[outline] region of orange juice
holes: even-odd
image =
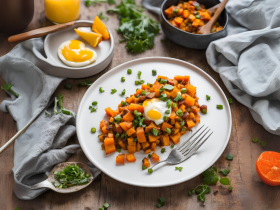
[[[46,17],[51,21],[55,23],[64,23],[76,20],[79,18],[80,12],[80,0],[45,0],[45,5]]]

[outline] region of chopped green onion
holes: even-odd
[[[139,70],[137,74],[138,78],[139,80],[141,77],[142,72],[140,71]]]
[[[182,93],[186,93],[187,91],[187,89],[186,88],[182,88],[181,91]]]
[[[100,93],[105,92],[102,88],[101,86],[99,89],[99,91]]]
[[[113,94],[117,92],[117,90],[115,89],[111,89],[111,94]]]
[[[153,128],[152,130],[152,134],[155,136],[158,136],[159,131],[157,129]]]
[[[125,82],[125,77],[121,77],[121,82]]]
[[[223,109],[223,105],[217,105],[217,109],[223,110],[221,109]]]
[[[119,154],[121,151],[121,149],[119,148],[117,150]]]
[[[120,135],[118,132],[115,136],[115,138],[118,138]]]
[[[172,108],[176,108],[177,104],[173,102],[172,106],[174,107]]]
[[[125,106],[126,104],[126,102],[122,102],[122,106]]]
[[[198,5],[194,7],[197,8],[195,9],[199,10],[200,6]]]
[[[196,19],[201,19],[201,16],[199,15],[195,15]]]
[[[178,13],[178,9],[174,9],[173,12],[173,14]]]
[[[147,166],[142,166],[142,170],[148,169],[147,168]]]
[[[98,104],[98,103],[99,102],[95,101],[93,102],[92,103],[93,107],[94,106]]]
[[[168,102],[167,100],[167,107],[170,108],[172,104],[173,103],[169,100]]]
[[[231,106],[232,103],[232,98],[229,98],[228,101]]]
[[[165,121],[169,118],[166,116],[164,116],[163,119]]]
[[[174,145],[171,145],[171,148],[174,148]]]
[[[148,157],[151,158],[153,156],[150,154],[148,154]]]
[[[144,89],[141,93],[141,95],[146,95],[146,91]]]
[[[206,95],[206,99],[208,102],[211,98],[209,95]]]
[[[157,75],[157,71],[156,70],[152,70],[152,75],[155,76]]]
[[[166,110],[165,113],[166,114],[170,114],[170,110]]]
[[[122,96],[125,95],[126,91],[124,88],[120,95]]]
[[[129,68],[127,71],[127,74],[131,74],[132,72],[131,68],[130,70]]]
[[[185,123],[185,121],[183,121],[180,123],[180,127],[182,127]]]
[[[169,134],[171,134],[171,129],[170,128],[166,128],[166,132]]]
[[[177,116],[181,117],[183,115],[183,111],[180,109],[178,109],[178,111],[176,113]]]
[[[164,84],[168,82],[167,81],[166,79],[161,79],[160,82],[160,84]]]
[[[118,115],[114,117],[114,119],[116,122],[120,122],[122,119],[123,118],[119,115]]]
[[[165,152],[165,148],[162,148],[161,151],[161,153],[164,153]]]

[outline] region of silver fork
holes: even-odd
[[[153,168],[160,163],[165,162],[172,165],[178,164],[186,160],[192,156],[206,141],[211,135],[212,135],[213,131],[205,138],[204,137],[212,130],[208,127],[207,127],[204,129],[195,137],[196,134],[206,125],[204,125],[198,130],[185,142],[179,147],[172,150],[167,159],[164,160],[159,162],[152,167]],[[194,140],[191,141],[191,140],[194,136]]]

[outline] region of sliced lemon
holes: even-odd
[[[92,31],[90,27],[80,27],[76,29],[74,29],[79,36],[83,39],[89,44],[93,47],[96,47],[102,40],[102,35],[99,34]]]

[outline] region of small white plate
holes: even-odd
[[[145,58],[138,59],[119,65],[102,76],[92,84],[85,94],[80,103],[77,115],[77,133],[80,145],[88,159],[97,167],[109,176],[121,182],[132,185],[146,187],[158,187],[174,185],[191,179],[200,174],[215,163],[224,150],[228,142],[230,136],[232,123],[231,114],[227,99],[218,84],[212,78],[199,68],[189,63],[176,59],[160,57]],[[141,79],[151,83],[155,82],[156,76],[152,76],[152,69],[157,70],[157,75],[167,76],[172,79],[175,75],[190,75],[191,83],[197,87],[197,95],[200,105],[206,104],[209,112],[205,115],[201,113],[201,123],[192,130],[194,131],[204,124],[209,126],[215,132],[198,151],[196,154],[186,161],[176,166],[183,167],[183,172],[175,171],[175,165],[170,165],[164,166],[156,170],[153,174],[149,175],[147,170],[142,171],[142,159],[148,156],[142,151],[135,153],[137,161],[133,163],[126,162],[123,166],[116,165],[116,156],[120,153],[116,152],[106,156],[101,147],[102,142],[99,141],[98,136],[100,133],[99,124],[102,119],[109,119],[105,114],[104,108],[110,107],[113,109],[117,109],[119,103],[126,98],[119,95],[123,89],[126,89],[126,96],[134,94],[138,86],[135,86],[134,81],[137,80],[137,72],[142,71]],[[155,152],[160,156],[160,160],[166,159],[172,149],[167,145],[165,154],[161,154],[159,146]],[[90,113],[89,107],[93,101],[98,101],[97,112]],[[181,137],[180,143],[184,142],[191,135],[191,131]],[[222,104],[224,108],[221,110],[216,109],[216,104]],[[92,127],[96,128],[97,132],[93,134],[90,131]],[[132,75],[127,75],[127,69],[132,69]],[[113,88],[118,89],[114,95],[110,93]],[[103,88],[105,92],[99,94],[99,87]],[[206,95],[211,96],[211,101],[206,101]],[[125,82],[121,83],[121,77],[125,77]],[[126,155],[128,151],[122,150]],[[151,162],[151,166],[155,163]]]
[[[114,47],[114,43],[113,36],[109,30],[110,35],[110,39],[101,42],[98,46],[94,48],[91,46],[84,40],[78,36],[74,29],[80,27],[91,27],[93,22],[94,21],[80,20],[70,27],[47,35],[44,42],[44,48],[47,58],[45,61],[55,67],[53,68],[48,68],[44,69],[45,72],[55,76],[73,78],[81,78],[91,76],[96,74],[105,69],[110,63],[113,57]],[[79,40],[85,43],[86,47],[93,50],[97,53],[97,60],[91,64],[83,67],[72,67],[65,64],[59,59],[57,51],[60,45],[67,40]]]

